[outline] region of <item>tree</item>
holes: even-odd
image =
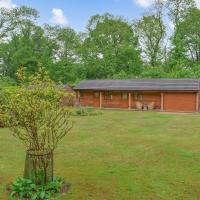
[[[7,38],[11,36],[13,34],[17,32],[19,33],[23,25],[28,22],[34,23],[35,20],[39,17],[38,12],[38,11],[32,8],[27,7],[25,6],[21,6],[23,7],[19,7],[9,10],[10,9],[0,8],[0,42],[2,42],[2,40]]]
[[[52,64],[53,62],[53,44],[45,37],[44,32],[42,28],[38,26],[28,22],[26,22],[21,28],[20,33],[15,33],[11,38],[9,42],[4,42],[6,43],[1,44],[0,54],[2,59],[1,68],[2,68],[2,72],[5,76],[9,76],[16,79],[15,75],[19,67],[22,66],[26,67],[29,74],[31,74],[35,72],[38,64],[41,63],[45,64],[48,69]]]
[[[178,65],[178,67],[184,67],[188,65],[189,64],[188,61],[185,56],[185,50],[184,46],[182,42],[182,36],[180,28],[180,24],[185,20],[185,18],[190,10],[191,9],[195,7],[195,3],[194,0],[167,0],[166,3],[168,11],[168,14],[174,25],[174,31],[172,36],[171,37],[171,49],[169,53],[169,57],[167,63],[169,69],[172,70],[177,70],[175,69]]]
[[[35,54],[37,58],[40,62],[44,62],[44,60],[38,58],[41,58],[41,54],[44,55],[44,49],[39,49],[41,46],[42,28],[36,25],[36,19],[38,18],[38,14],[37,10],[27,7],[24,6],[16,8],[10,10],[6,9],[0,9],[0,28],[1,32],[0,39],[0,65],[1,73],[5,76],[9,76],[16,79],[15,74],[18,68],[22,65],[32,68],[36,67],[36,61]],[[49,50],[47,43],[41,48],[46,47],[46,50]],[[49,61],[50,54],[46,59],[45,61]]]
[[[153,14],[153,15],[142,16],[144,17],[136,23],[135,28],[138,34],[139,39],[141,48],[142,48],[144,56],[144,59],[148,62],[150,66],[157,66],[160,62],[162,58],[162,47],[165,34],[165,28],[164,24],[160,15]]]
[[[82,52],[82,62],[84,63],[86,70],[86,78],[92,79],[101,78],[112,78],[114,75],[125,71],[127,75],[138,75],[140,72],[142,63],[140,57],[140,52],[138,48],[138,42],[137,38],[134,34],[133,30],[130,24],[126,22],[123,18],[114,16],[109,14],[102,15],[96,15],[90,18],[87,28],[87,33],[83,39]]]
[[[45,31],[46,35],[51,42],[52,40],[56,47],[55,49],[54,47],[54,63],[50,69],[50,74],[52,78],[56,81],[60,81],[64,83],[74,83],[75,80],[80,78],[84,78],[82,72],[81,74],[81,69],[82,65],[80,59],[80,53],[81,43],[79,35],[71,28],[67,27],[63,28],[57,26],[51,27],[53,26],[46,25],[45,27]]]
[[[5,93],[6,99],[5,104],[1,108],[7,116],[6,124],[11,130],[16,138],[17,138],[27,147],[27,156],[25,165],[24,176],[26,178],[31,179],[38,184],[42,184],[53,180],[53,153],[59,142],[70,130],[72,128],[72,124],[70,120],[70,116],[71,112],[69,108],[61,106],[61,101],[67,94],[62,90],[62,86],[57,85],[49,79],[47,72],[41,66],[38,71],[34,75],[30,76],[26,79],[24,68],[18,70],[18,76],[21,86],[16,90],[9,93]]]
[[[179,22],[180,22],[184,19],[187,14],[188,11],[195,6],[195,4],[194,0],[167,0],[166,2],[167,10],[168,8],[168,13],[171,19],[175,26],[175,28],[177,28],[179,24]]]
[[[190,60],[191,60],[192,63],[199,63],[200,61],[200,20],[200,11],[198,8],[194,8],[190,10],[185,17],[185,18],[179,25],[179,34],[181,38],[181,44],[182,42],[184,56]]]

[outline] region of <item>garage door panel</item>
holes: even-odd
[[[196,93],[164,93],[164,110],[167,111],[179,111],[194,112],[196,109]]]

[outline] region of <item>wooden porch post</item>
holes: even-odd
[[[165,94],[161,93],[161,111],[165,110],[164,109],[164,95]]]
[[[199,112],[199,92],[197,92],[196,95],[196,112]]]
[[[100,110],[102,107],[102,91],[100,91]]]
[[[76,101],[79,107],[80,104],[80,91],[77,91],[77,100],[79,101]]]
[[[130,111],[131,107],[131,92],[127,93],[129,94],[129,98],[128,101],[129,99],[128,103],[128,107]]]

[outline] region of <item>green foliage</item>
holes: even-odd
[[[143,18],[136,23],[135,29],[138,34],[139,39],[141,47],[145,56],[145,60],[148,60],[148,64],[151,66],[157,66],[161,63],[163,46],[163,42],[165,34],[165,28],[163,20],[160,15],[156,14],[151,15],[143,16]]]
[[[6,123],[7,117],[5,114],[1,113],[0,114],[0,128],[2,128],[6,127]]]
[[[38,64],[42,63],[48,72],[52,80],[56,82],[69,83],[73,86],[83,79],[122,79],[146,77],[150,78],[161,77],[199,77],[199,73],[194,72],[193,67],[199,66],[200,62],[200,53],[199,24],[200,12],[196,5],[194,0],[167,0],[165,1],[155,1],[150,10],[138,20],[131,23],[120,16],[115,16],[108,13],[95,15],[90,18],[85,32],[79,33],[69,27],[63,27],[47,25],[42,27],[38,25],[37,21],[39,14],[37,10],[24,6],[15,8],[10,10],[2,8],[0,10],[0,72],[1,76],[0,81],[0,86],[15,85],[17,78],[15,74],[20,67],[26,67],[29,75],[35,74]],[[169,25],[172,21],[174,28],[170,31]],[[10,81],[7,77],[11,77]]]
[[[51,41],[54,45],[54,50],[56,53],[56,60],[51,66],[49,69],[51,78],[56,81],[60,81],[63,83],[69,83],[73,84],[79,76],[80,79],[84,78],[82,67],[81,69],[80,65],[82,65],[76,61],[79,60],[80,42],[80,38],[76,32],[72,29],[68,27],[62,28],[57,26],[53,27],[48,25],[45,26],[45,30],[48,40]]]
[[[1,88],[0,86],[0,128],[5,127],[6,127],[6,122],[8,118],[6,114],[6,95],[9,90],[9,92],[17,90],[17,87],[5,87]]]
[[[10,189],[11,190],[9,200],[23,200],[27,199],[32,200],[42,200],[49,199],[55,195],[61,192],[63,187],[65,187],[66,193],[69,188],[70,185],[65,182],[62,178],[55,178],[53,181],[41,186],[35,185],[31,180],[22,178],[17,178],[16,181],[13,182]]]
[[[166,5],[168,12],[168,14],[171,19],[173,22],[175,26],[176,29],[177,27],[181,21],[185,18],[185,14],[186,16],[188,11],[191,7],[192,8],[196,6],[195,3],[195,1],[193,0],[168,0],[166,1]]]
[[[62,98],[66,98],[68,94],[64,91],[62,85],[57,85],[52,81],[50,79],[47,72],[40,66],[38,70],[34,75],[27,77],[23,68],[19,69],[17,75],[20,83],[20,87],[16,90],[11,92],[5,92],[5,96],[3,105],[1,105],[1,108],[7,116],[7,125],[13,132],[14,136],[21,140],[28,149],[39,150],[48,148],[49,149],[55,149],[59,141],[68,133],[71,128],[71,124],[70,120],[71,110],[67,107],[61,106],[61,102]]]
[[[21,31],[22,25],[26,24],[27,23],[34,23],[34,22],[38,17],[39,16],[38,11],[32,8],[30,8],[26,6],[20,6],[22,7],[18,7],[11,9],[0,8],[0,41],[9,37],[13,34],[13,35],[17,32]]]
[[[27,67],[36,67],[37,62],[38,60],[42,62],[41,58],[42,54],[47,51],[40,48],[42,44],[41,36],[42,28],[38,27],[35,22],[38,17],[38,11],[32,8],[27,7],[23,6],[12,9],[8,10],[4,9],[0,9],[0,28],[2,35],[0,35],[0,58],[1,56],[0,68],[3,75],[12,77],[16,79],[15,74],[18,68],[23,65]],[[44,48],[45,46],[41,47]]]
[[[32,183],[32,181],[27,179],[19,178],[12,184],[11,189],[11,196],[17,196],[18,194],[19,198],[30,198],[32,194],[32,191],[35,191],[36,187],[36,185]]]
[[[0,76],[0,87],[1,87],[16,86],[17,84],[16,80],[11,78],[12,77],[4,76]]]
[[[103,113],[99,111],[94,109],[95,108],[89,107],[76,107],[78,108],[74,108],[72,115],[77,116],[89,116],[100,115]]]
[[[182,67],[184,71],[185,66],[190,67],[194,64],[198,64],[199,62],[199,57],[200,53],[199,48],[199,9],[195,7],[195,5],[194,0],[183,0],[179,1],[173,0],[168,0],[169,12],[175,26],[174,29],[174,33],[171,38],[171,43],[172,47],[170,51],[169,52],[169,56],[166,64],[168,64],[170,68]],[[189,72],[188,76],[189,78],[190,74]]]
[[[7,94],[10,93],[15,92],[20,88],[16,86],[10,86],[8,87],[3,87],[1,88],[0,86],[0,111],[1,115],[3,113],[5,113],[7,105],[6,106],[7,102]]]
[[[194,8],[189,10],[184,20],[185,21],[180,22],[179,27],[177,31],[178,31],[181,44],[182,44],[184,56],[185,58],[191,60],[191,62],[195,63],[200,63],[200,19],[200,10],[196,8]]]
[[[112,78],[115,79],[128,79],[126,78],[131,77],[131,74],[128,74],[123,70],[119,72],[115,74],[114,74]]]
[[[138,42],[137,38],[134,34],[133,30],[130,24],[125,20],[121,17],[116,17],[107,13],[103,15],[96,15],[91,17],[88,24],[87,29],[87,35],[83,43],[82,56],[86,70],[86,78],[111,78],[122,71],[126,71],[126,74],[139,74],[141,65],[140,53],[138,49]]]
[[[166,77],[166,73],[164,71],[163,67],[146,67],[141,74],[141,77],[144,78],[161,78]]]
[[[17,34],[12,38],[11,39],[9,43],[4,43],[0,45],[2,50],[0,53],[3,60],[2,66],[3,72],[7,74],[6,75],[16,79],[16,73],[18,69],[22,66],[27,68],[27,73],[32,74],[36,71],[38,63],[45,63],[47,68],[52,65],[52,59],[50,59],[53,55],[53,49],[49,46],[51,46],[51,44],[44,35],[44,32],[42,28],[36,25],[28,23],[23,26],[23,31],[18,34]]]

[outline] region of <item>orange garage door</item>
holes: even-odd
[[[163,104],[164,110],[167,111],[181,111],[192,112],[196,111],[196,93],[164,93]]]

